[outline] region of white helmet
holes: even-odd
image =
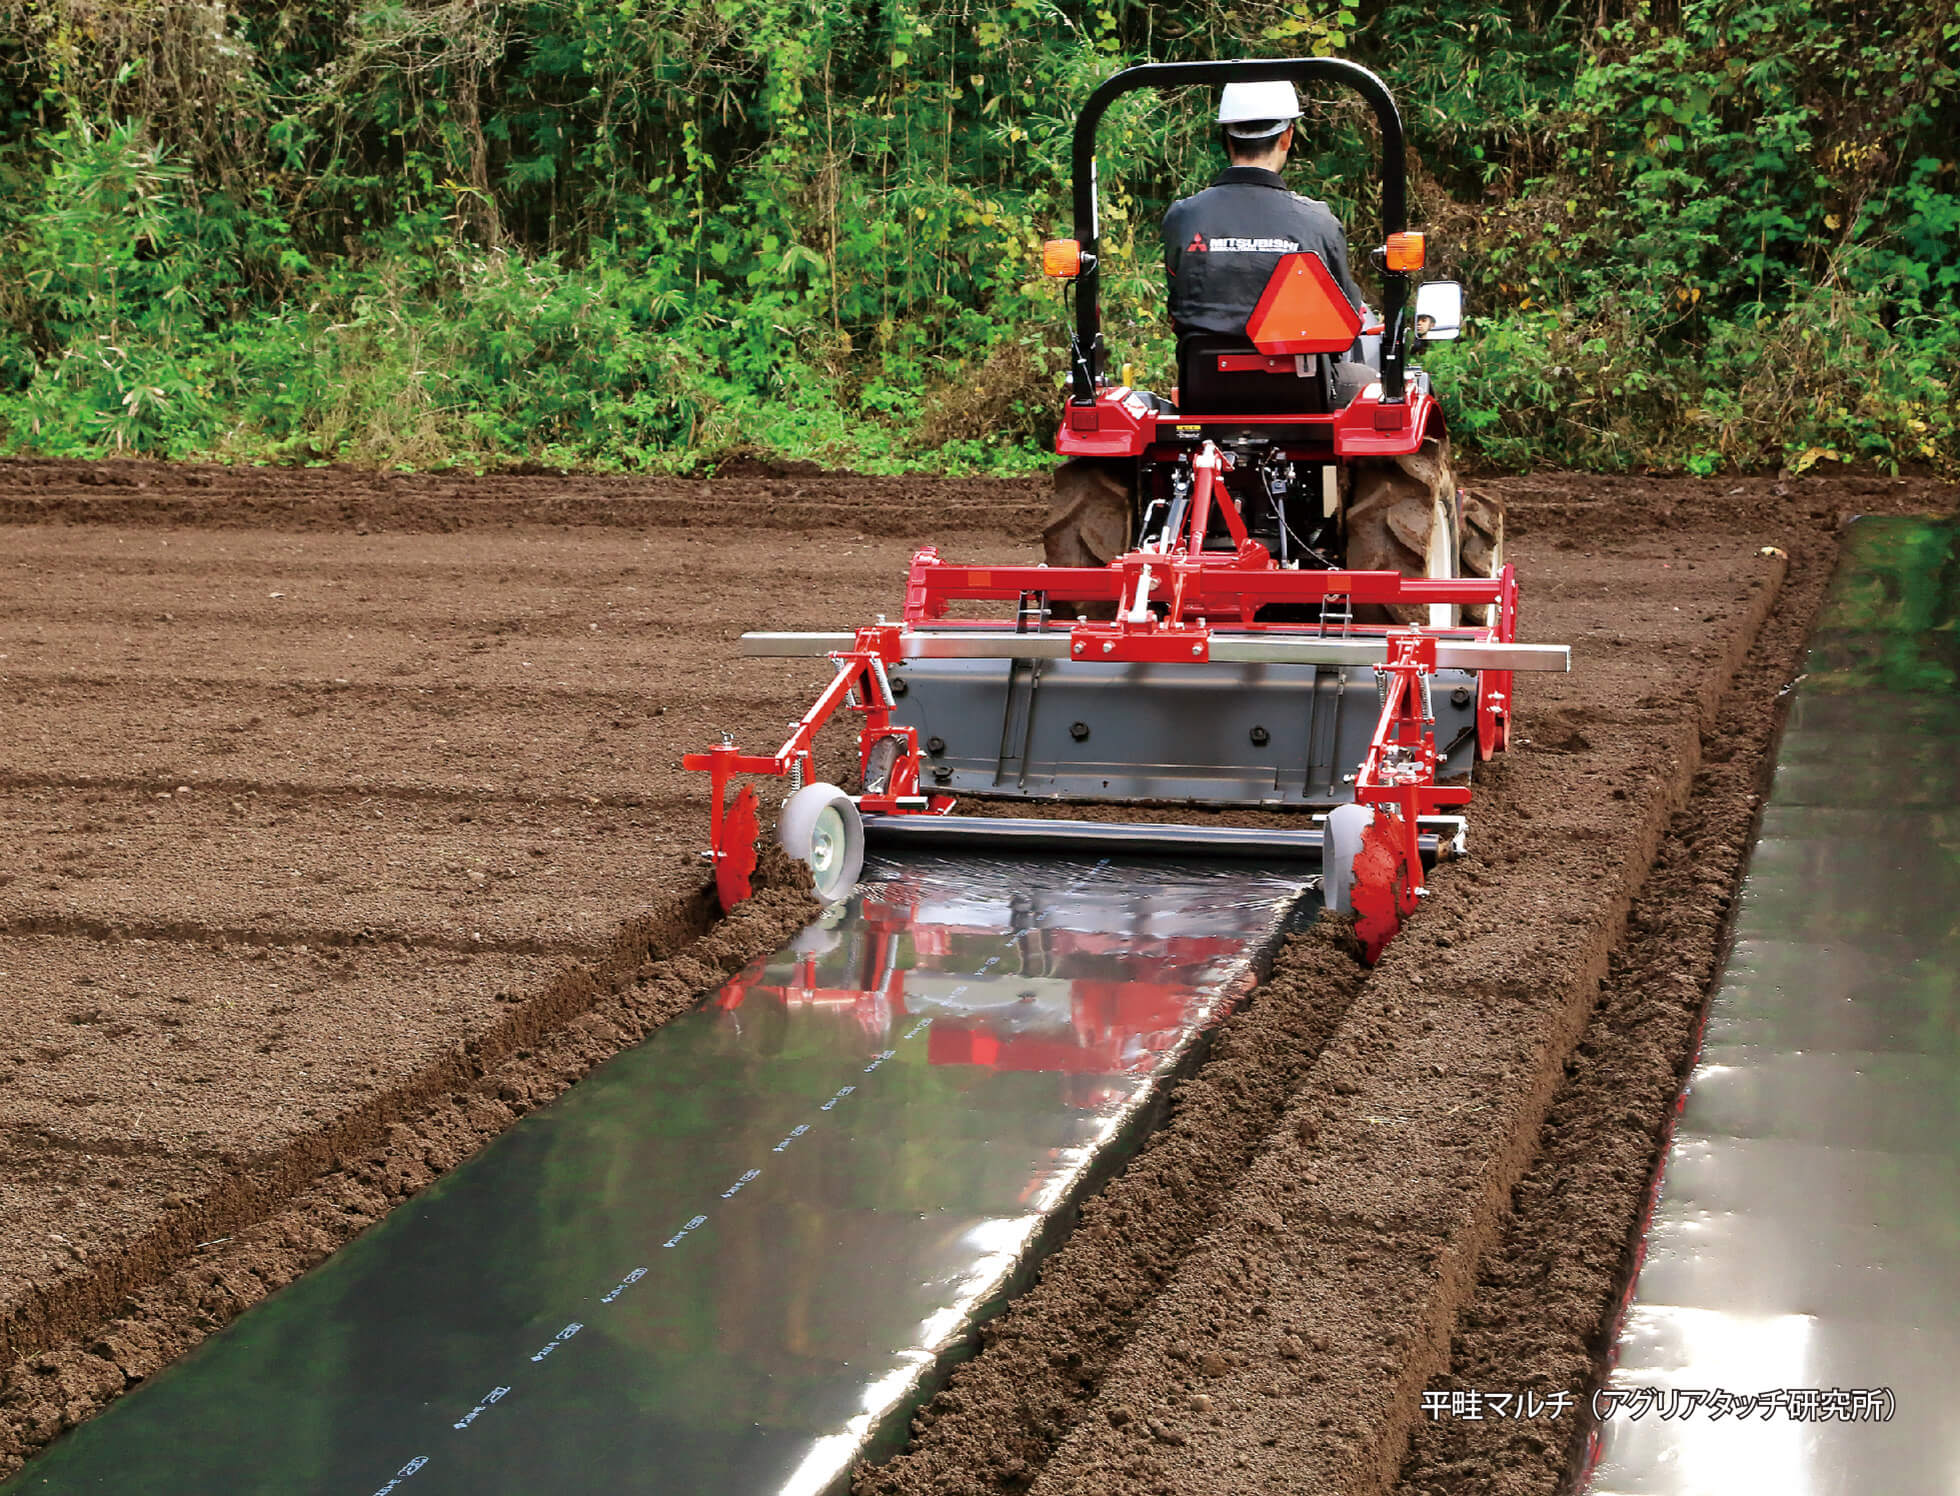
[[[1223,89],[1217,117],[1227,134],[1238,140],[1253,141],[1277,137],[1302,113],[1293,84],[1282,80],[1228,83]]]

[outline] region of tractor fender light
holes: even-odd
[[[1043,242],[1042,251],[1042,268],[1044,276],[1056,278],[1074,278],[1081,272],[1082,252],[1080,241],[1073,239],[1056,239]]]
[[[1419,270],[1424,267],[1426,256],[1426,238],[1424,233],[1419,231],[1405,231],[1388,235],[1385,253],[1386,266],[1390,271],[1406,272]]]

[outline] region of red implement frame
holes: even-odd
[[[1116,661],[1206,659],[1214,625],[1227,624],[1238,634],[1325,637],[1325,626],[1256,622],[1257,610],[1272,604],[1456,604],[1468,609],[1495,609],[1496,623],[1440,631],[1444,637],[1511,641],[1515,636],[1517,580],[1509,565],[1494,579],[1412,579],[1387,571],[1285,569],[1275,564],[1265,546],[1251,537],[1223,479],[1231,459],[1207,441],[1193,460],[1195,478],[1186,516],[1161,549],[1130,551],[1103,567],[1072,568],[1026,565],[976,567],[942,562],[935,547],[917,552],[908,579],[904,618],[906,625],[993,630],[996,622],[945,619],[954,601],[1017,599],[1038,593],[1080,602],[1116,602],[1118,621],[1073,626],[1071,657]],[[1203,545],[1215,508],[1234,542],[1229,552]],[[1348,636],[1381,637],[1382,630],[1352,627],[1342,631]]]
[[[726,789],[735,775],[785,776],[798,786],[812,778],[812,746],[817,733],[841,706],[858,712],[864,719],[860,733],[860,776],[869,766],[872,752],[884,738],[899,740],[882,791],[859,796],[860,810],[871,813],[945,812],[953,803],[951,796],[919,796],[920,756],[915,729],[891,724],[893,697],[886,669],[902,658],[899,626],[881,624],[857,629],[853,649],[830,653],[836,675],[771,756],[742,753],[726,733],[720,746],[682,756],[684,769],[709,772],[711,779],[711,857],[725,908],[749,896],[748,875],[754,864],[752,848],[742,843],[756,834],[740,796],[731,804]]]
[[[928,546],[916,553],[908,576],[903,622],[859,628],[849,649],[829,653],[837,674],[773,755],[743,754],[726,735],[721,746],[683,756],[683,767],[711,774],[711,853],[725,906],[747,896],[754,830],[750,799],[729,800],[728,785],[737,775],[786,776],[794,788],[812,778],[814,736],[841,707],[860,713],[858,756],[861,775],[880,757],[879,788],[857,798],[862,811],[882,815],[947,814],[954,797],[920,792],[922,764],[916,729],[892,723],[894,700],[886,671],[905,659],[907,634],[925,624],[935,633],[998,631],[999,621],[946,618],[954,602],[988,599],[1025,605],[1031,596],[1116,604],[1114,621],[1081,621],[1068,626],[1069,658],[1119,663],[1208,661],[1214,637],[1375,638],[1386,643],[1389,658],[1377,668],[1383,708],[1369,751],[1355,778],[1355,800],[1376,808],[1372,857],[1395,887],[1379,921],[1387,927],[1369,953],[1375,955],[1422,891],[1416,817],[1469,801],[1469,788],[1436,784],[1439,757],[1429,696],[1439,638],[1514,641],[1517,615],[1517,579],[1508,564],[1495,579],[1410,579],[1393,572],[1283,569],[1250,533],[1224,479],[1231,459],[1207,441],[1195,457],[1191,499],[1176,533],[1099,568],[953,565]],[[1455,604],[1487,615],[1486,624],[1425,630],[1262,623],[1256,613],[1269,604],[1304,604],[1345,612],[1356,604]],[[1507,744],[1510,706],[1510,672],[1478,672],[1478,754],[1486,759]],[[1205,546],[1214,508],[1232,539],[1230,551]]]
[[[1431,685],[1437,658],[1435,636],[1411,631],[1389,635],[1389,660],[1375,669],[1382,711],[1366,755],[1354,781],[1355,803],[1372,807],[1376,817],[1366,833],[1355,883],[1356,928],[1371,963],[1413,910],[1424,891],[1417,818],[1470,802],[1470,788],[1436,783],[1438,759]]]

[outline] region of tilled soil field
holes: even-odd
[[[0,1473],[373,1222],[396,1202],[799,925],[810,905],[784,869],[737,918],[716,921],[702,882],[702,789],[678,759],[722,729],[772,744],[818,683],[810,662],[740,660],[742,629],[840,627],[899,609],[906,559],[923,540],[976,559],[1029,554],[1043,503],[1039,484],[863,479],[763,470],[704,483],[510,477],[478,480],[57,463],[0,465],[0,993]],[[1234,1015],[1162,1130],[918,1422],[912,1448],[859,1478],[862,1491],[1554,1491],[1585,1435],[1577,1421],[1435,1423],[1419,1413],[1425,1387],[1582,1392],[1594,1372],[1667,1107],[1715,959],[1777,712],[1848,512],[1953,508],[1960,492],[1923,482],[1849,478],[1718,483],[1538,476],[1485,482],[1508,499],[1528,637],[1574,645],[1571,677],[1521,679],[1520,742],[1479,777],[1470,858],[1443,869],[1418,920],[1372,974],[1356,968],[1336,929],[1295,938],[1271,980]]]

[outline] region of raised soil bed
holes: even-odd
[[[0,464],[0,802],[15,853],[0,873],[0,971],[10,1014],[0,1058],[0,1472],[320,1258],[431,1178],[796,926],[809,906],[787,877],[736,919],[717,922],[702,889],[700,785],[677,762],[720,730],[772,741],[813,689],[809,662],[740,660],[732,641],[745,627],[827,628],[897,612],[906,560],[927,539],[953,557],[1029,555],[1041,510],[1039,485],[761,474],[708,482],[388,477],[105,464]],[[1296,938],[1269,984],[1232,1019],[1170,1120],[920,1421],[912,1449],[859,1479],[863,1491],[1552,1491],[1568,1465],[1572,1424],[1431,1428],[1417,1411],[1425,1386],[1584,1386],[1721,927],[1775,713],[1848,510],[1954,507],[1955,489],[1877,478],[1679,482],[1544,475],[1504,481],[1529,637],[1573,644],[1572,676],[1524,681],[1517,749],[1479,775],[1470,859],[1445,867],[1415,925],[1366,976],[1325,933]]]

